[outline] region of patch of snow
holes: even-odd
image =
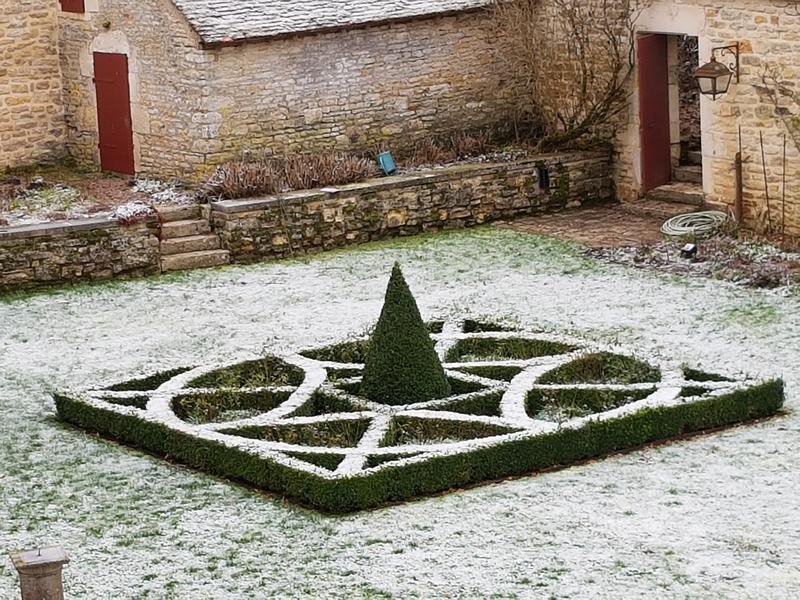
[[[112,220],[116,220],[122,223],[131,223],[157,214],[152,204],[138,200],[129,202],[117,207],[111,212],[110,217]]]
[[[194,199],[192,195],[183,190],[180,183],[175,181],[163,181],[145,178],[135,180],[132,190],[136,192],[147,194],[148,198],[155,204],[189,204],[194,203]]]
[[[506,230],[483,228],[370,245],[308,258],[67,289],[0,301],[0,524],[0,546],[6,551],[61,543],[72,559],[63,574],[68,598],[447,598],[770,598],[787,600],[800,596],[800,518],[797,499],[800,471],[794,452],[800,432],[797,358],[800,354],[800,298],[708,279],[682,278],[591,261],[573,246]],[[618,344],[635,356],[677,369],[684,363],[717,373],[785,378],[788,414],[784,417],[547,473],[343,517],[323,517],[256,492],[62,427],[55,422],[50,391],[92,387],[181,366],[233,361],[321,346],[361,335],[377,320],[391,266],[398,260],[426,320],[474,316],[513,320],[520,328],[573,335],[600,344]],[[8,560],[0,562],[0,598],[18,596],[18,579]]]

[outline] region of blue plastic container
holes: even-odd
[[[397,169],[394,161],[389,151],[384,151],[377,155],[376,159],[382,171],[386,175],[390,175],[395,173]]]

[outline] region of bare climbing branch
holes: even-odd
[[[499,0],[493,7],[493,24],[496,29],[500,56],[506,70],[506,84],[516,101],[516,118],[519,136],[538,136],[538,147],[543,150],[562,148],[577,144],[600,144],[610,142],[621,122],[620,117],[628,106],[633,65],[634,24],[641,10],[637,0],[588,0],[582,3],[571,0]]]

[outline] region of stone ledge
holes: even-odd
[[[88,231],[102,229],[114,229],[124,227],[134,227],[159,222],[156,216],[144,218],[140,223],[132,225],[121,225],[116,221],[103,217],[96,217],[87,219],[58,221],[24,226],[6,227],[0,229],[0,241],[58,235],[63,235],[75,232]]]
[[[559,164],[588,163],[609,155],[604,152],[579,152],[565,154],[545,154],[506,163],[471,163],[448,166],[442,168],[390,176],[339,186],[332,186],[318,189],[293,191],[277,196],[266,196],[255,198],[216,201],[210,203],[212,211],[227,214],[253,212],[279,206],[284,203],[307,202],[319,201],[353,193],[376,192],[435,183],[468,177],[479,177],[499,173],[504,173],[510,176],[542,165],[551,167]]]

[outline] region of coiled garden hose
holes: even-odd
[[[678,215],[667,220],[660,229],[663,234],[670,237],[701,236],[714,233],[727,221],[728,217],[726,213],[719,211],[701,211]]]

